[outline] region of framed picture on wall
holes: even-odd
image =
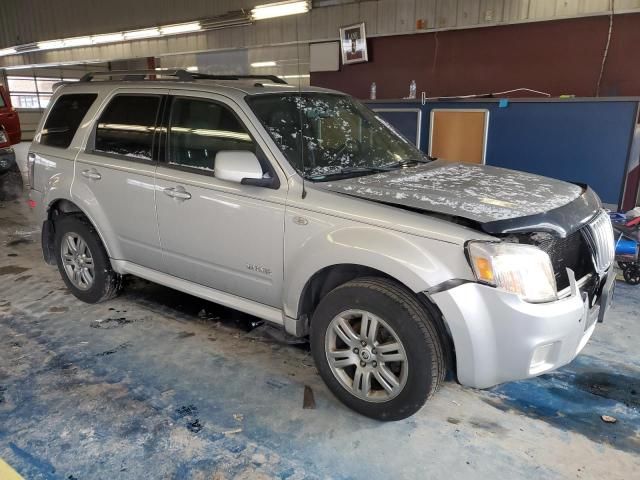
[[[366,40],[365,25],[363,21],[362,23],[357,24],[340,28],[342,63],[345,64],[350,64],[364,62],[368,61],[367,45]]]

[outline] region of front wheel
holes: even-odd
[[[330,389],[341,401],[354,410],[368,417],[388,421],[406,418],[418,411],[441,384],[447,371],[444,352],[433,315],[422,306],[411,292],[391,280],[376,278],[364,278],[351,281],[333,290],[323,298],[314,313],[311,325],[311,349],[319,373]]]

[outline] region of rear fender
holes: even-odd
[[[75,182],[72,191],[72,201],[88,218],[98,233],[106,250],[109,257],[113,259],[122,259],[123,257],[116,234],[108,217],[103,209],[101,201],[98,200],[90,189],[82,182]]]

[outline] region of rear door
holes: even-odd
[[[156,176],[158,220],[166,267],[169,274],[209,287],[278,308],[282,306],[284,219],[287,184],[277,166],[269,162],[257,133],[242,110],[227,98],[219,95],[190,92],[188,97],[178,91],[171,100],[165,161],[159,164]],[[246,185],[217,179],[214,175],[214,160],[218,151],[249,150],[257,154],[263,163],[263,170],[279,176],[280,186],[276,189]]]
[[[110,253],[113,258],[127,261],[156,270],[161,270],[162,258],[155,212],[154,176],[156,164],[153,146],[157,123],[166,91],[156,90],[146,93],[128,89],[118,89],[105,101],[105,106],[99,114],[88,140],[85,151],[80,152],[76,160],[76,167],[72,196],[83,199],[84,204],[99,227],[107,230],[102,236],[112,239]]]

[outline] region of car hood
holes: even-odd
[[[538,230],[549,231],[564,236],[590,219],[600,206],[599,198],[590,190],[577,185],[528,173],[495,167],[438,160],[429,163],[382,173],[318,184],[329,191],[415,210],[464,218],[477,223],[488,233],[502,233],[529,230],[536,226]]]

